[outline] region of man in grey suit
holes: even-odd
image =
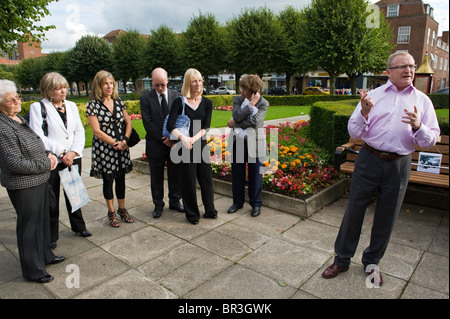
[[[249,202],[252,207],[251,216],[256,217],[260,215],[260,207],[262,203],[260,196],[262,191],[262,164],[267,151],[266,137],[264,129],[264,121],[269,103],[260,94],[263,84],[262,80],[256,75],[247,75],[241,81],[241,96],[235,96],[233,103],[233,118],[228,122],[228,126],[233,129],[230,134],[228,146],[233,155],[232,170],[232,182],[233,204],[228,210],[228,213],[233,213],[242,208],[245,200],[245,186],[246,166],[248,166],[248,188]]]
[[[155,208],[153,214],[153,218],[159,218],[162,214],[164,203],[163,199],[164,195],[164,190],[163,186],[164,180],[164,166],[167,161],[167,166],[169,198],[169,209],[173,209],[184,213],[184,208],[180,203],[181,196],[179,176],[179,166],[173,163],[170,158],[170,150],[175,142],[167,138],[162,136],[163,126],[166,117],[174,100],[180,96],[179,92],[167,88],[168,82],[168,76],[166,71],[161,68],[156,68],[152,73],[152,85],[154,89],[141,96],[140,104],[143,123],[146,130],[146,154],[149,160],[151,179],[151,189],[153,201]]]

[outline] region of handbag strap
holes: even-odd
[[[182,114],[184,117],[185,113],[185,101],[183,96],[180,97],[182,101],[182,108],[183,106],[182,110]]]
[[[113,109],[113,127],[114,125],[115,135],[116,141],[119,141],[120,136],[117,124],[117,120],[116,119],[117,115],[116,100],[114,100]]]
[[[42,121],[43,121],[42,126],[43,132],[46,137],[48,136],[48,129],[47,114],[45,106],[43,102],[41,101],[39,101],[41,107],[41,111]]]

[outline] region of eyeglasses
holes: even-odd
[[[398,65],[400,66],[390,67],[387,69],[400,69],[404,70],[408,68],[412,69],[413,70],[417,70],[417,65]]]
[[[16,96],[11,98],[6,101],[6,105],[9,105],[17,103],[21,101],[21,95],[16,95]]]

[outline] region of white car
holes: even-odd
[[[219,87],[215,92],[216,95],[235,95],[236,93],[236,91],[228,88],[226,87]]]

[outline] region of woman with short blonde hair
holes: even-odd
[[[53,99],[53,94],[54,90],[60,88],[64,88],[68,90],[69,86],[69,85],[66,79],[60,74],[56,72],[51,72],[46,74],[42,77],[42,78],[40,82],[40,90],[42,97],[50,101],[54,100]]]
[[[58,161],[58,165],[56,169],[52,171],[49,181],[49,189],[51,201],[49,210],[50,220],[51,247],[56,248],[58,237],[59,239],[59,218],[60,180],[59,172],[73,165],[77,165],[79,174],[81,174],[82,158],[85,142],[85,133],[83,125],[81,121],[77,105],[73,102],[66,100],[69,86],[67,80],[60,74],[56,72],[51,72],[44,75],[40,82],[40,88],[43,99],[30,105],[30,126],[43,141],[47,151],[51,152],[57,155]],[[88,237],[92,234],[86,229],[86,225],[82,214],[81,207],[72,213],[72,207],[68,198],[64,192],[66,206],[72,231],[79,234],[83,237]],[[44,119],[47,123],[47,128],[45,131],[42,126]],[[43,118],[42,107],[44,107],[46,113]]]

